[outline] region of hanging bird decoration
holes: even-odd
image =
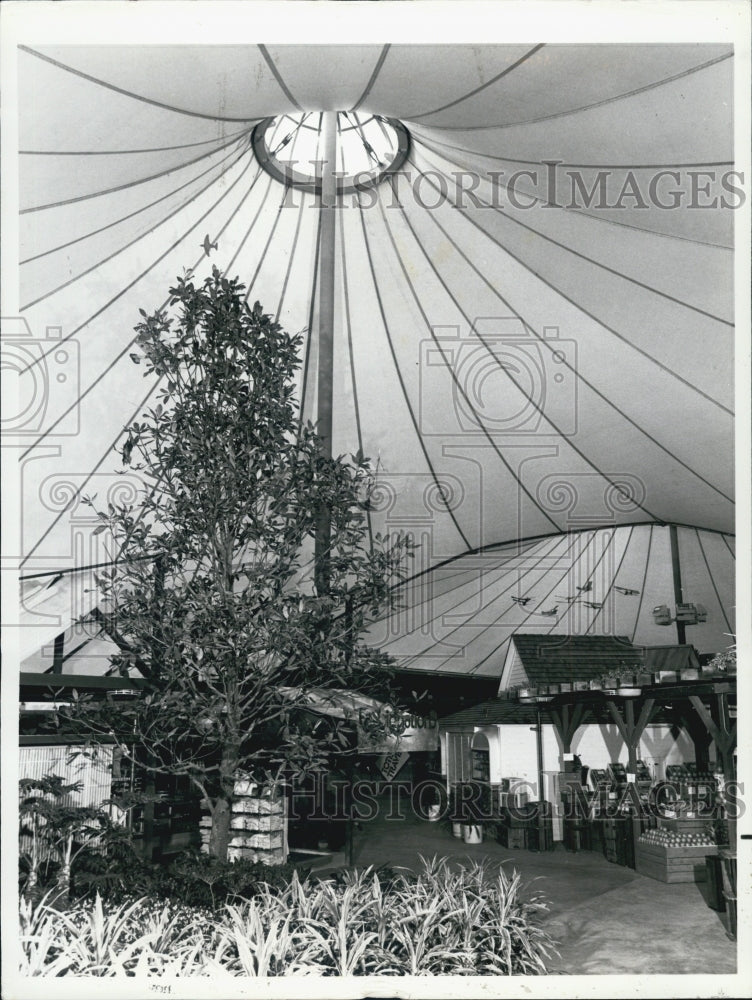
[[[602,603],[589,601],[583,601],[582,603],[587,607],[593,609],[602,609]]]
[[[519,606],[524,607],[530,602],[531,598],[530,596],[524,597],[520,597],[512,596],[511,599],[513,602]]]
[[[577,586],[577,590],[582,593],[591,592],[593,585],[592,581],[588,581],[585,585],[581,586]]]
[[[136,441],[130,434],[128,438],[125,442],[122,449],[122,465],[130,465],[132,452]]]
[[[210,238],[209,234],[207,234],[204,239],[202,246],[206,255],[209,256],[212,249],[218,250],[218,241],[212,242]]]
[[[618,592],[626,596],[634,596],[639,595],[640,591],[635,589],[618,586],[614,585],[614,589]]]
[[[536,613],[542,616],[552,617],[558,615],[558,605],[553,607],[553,608],[541,611]]]
[[[570,595],[566,596],[560,595],[556,595],[557,599],[565,601],[570,604],[571,604],[578,600],[578,595]]]

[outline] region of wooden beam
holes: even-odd
[[[64,657],[64,653],[65,633],[63,632],[56,636],[54,640],[52,674],[58,674],[62,673],[62,669]]]
[[[700,697],[696,695],[690,695],[689,699],[719,749],[723,753],[725,750],[726,734],[722,733],[716,724],[710,712]]]
[[[735,727],[731,726],[729,707],[728,700],[728,695],[721,693],[716,693],[716,711],[719,729],[726,734],[730,741],[733,731],[735,734]]]
[[[84,675],[64,674],[58,675],[21,672],[19,676],[19,688],[48,688],[54,690],[64,689],[93,690],[105,689],[110,690],[135,690],[145,686],[145,681],[140,678],[113,677],[98,675]]]
[[[583,718],[586,712],[586,703],[583,701],[577,701],[574,708],[572,720],[572,736],[582,723]]]
[[[636,738],[635,742],[638,743],[645,729],[649,722],[655,708],[655,698],[646,698],[643,704],[636,725]]]
[[[608,699],[606,702],[607,707],[626,745],[628,745],[629,741],[629,735],[624,721],[615,704],[612,700]]]

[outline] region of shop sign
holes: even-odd
[[[386,706],[376,709],[359,709],[357,717],[358,747],[361,752],[385,752],[397,750],[402,752],[435,750],[438,745],[438,719],[436,713],[432,712],[426,716],[420,715],[412,711],[395,708],[391,706]]]
[[[384,777],[389,781],[393,780],[396,775],[409,758],[409,754],[404,752],[393,752],[379,757],[378,761],[378,765]]]

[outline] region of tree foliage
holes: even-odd
[[[336,726],[305,726],[305,692],[312,686],[380,693],[389,674],[390,659],[361,640],[370,615],[393,605],[394,584],[403,578],[413,544],[406,536],[371,536],[366,514],[375,476],[370,462],[362,453],[329,458],[313,425],[300,420],[295,393],[302,337],[285,332],[258,304],[248,306],[242,285],[216,270],[199,286],[187,274],[171,289],[168,309],[141,316],[133,361],[162,383],[155,405],[129,426],[121,453],[123,466],[142,477],[144,489],[135,504],[112,504],[98,511],[96,497],[86,498],[102,521],[97,531],[110,531],[120,553],[117,564],[99,574],[102,602],[93,616],[118,646],[112,668],[145,681],[138,698],[94,702],[80,697],[75,715],[99,731],[147,747],[149,766],[189,776],[212,804],[214,824],[228,811],[235,775],[241,772],[261,781],[285,768],[302,770],[322,764],[322,755],[346,741]],[[314,573],[314,534],[327,527],[326,574]],[[211,843],[223,857],[225,836]]]

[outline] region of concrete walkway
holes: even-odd
[[[543,892],[550,907],[542,922],[557,942],[561,957],[552,964],[550,972],[569,974],[733,974],[736,970],[736,943],[727,937],[721,915],[707,906],[700,883],[667,884],[637,874],[634,870],[609,863],[602,854],[588,851],[569,853],[560,842],[553,850],[540,853],[510,849],[490,841],[471,846],[452,836],[449,824],[424,822],[411,815],[392,821],[386,819],[384,809],[376,819],[361,824],[354,837],[354,863],[359,869],[371,865],[416,868],[420,857],[447,856],[453,865],[484,860],[491,867],[499,865],[519,871],[529,892]]]

